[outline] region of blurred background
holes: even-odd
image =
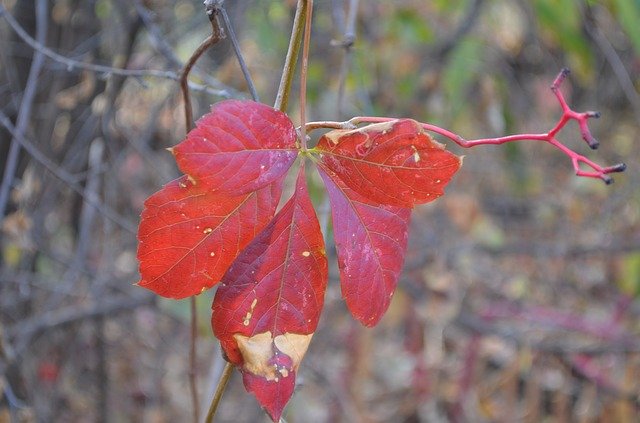
[[[329,251],[332,270],[323,316],[298,376],[300,385],[285,414],[287,422],[544,422],[635,422],[640,414],[640,189],[637,142],[640,117],[640,3],[636,0],[397,0],[316,0],[309,70],[308,120],[344,120],[356,115],[401,116],[441,125],[469,139],[522,132],[547,132],[560,117],[560,109],[548,87],[563,66],[573,69],[562,90],[575,110],[600,110],[603,118],[589,122],[601,144],[597,153],[588,149],[573,122],[559,136],[564,143],[602,164],[627,163],[630,168],[609,187],[600,181],[575,177],[569,159],[546,144],[531,142],[462,150],[449,143],[451,149],[467,158],[442,199],[415,209],[404,273],[388,314],[375,329],[364,329],[349,316],[341,299],[334,251]],[[182,103],[176,78],[183,63],[211,30],[200,0],[4,0],[0,17],[0,198],[0,422],[187,422],[192,414],[188,386],[189,302],[163,300],[137,286],[136,229],[145,198],[179,174],[166,148],[185,137]],[[226,1],[244,56],[263,102],[273,104],[288,42],[295,0]],[[246,86],[228,39],[208,51],[192,74],[194,115],[201,116],[211,104],[226,98],[249,98]],[[224,363],[209,325],[212,291],[199,296],[198,369],[201,401],[206,408]],[[235,373],[216,416],[220,422],[268,421]],[[319,181],[314,196],[322,219],[328,211]],[[296,82],[288,113],[299,123]],[[355,21],[350,18],[349,7],[358,7]]]

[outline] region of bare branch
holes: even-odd
[[[286,111],[289,98],[296,65],[302,40],[303,29],[308,6],[306,0],[298,0],[294,19],[292,32],[283,70],[274,106],[273,107],[281,111]]]
[[[107,76],[114,75],[139,78],[146,77],[150,77],[163,78],[178,81],[180,78],[177,72],[161,70],[137,70],[117,68],[109,66],[87,63],[72,59],[55,52],[34,39],[28,34],[5,8],[4,6],[0,4],[0,16],[4,17],[11,27],[22,40],[35,50],[53,60],[66,66],[67,71],[71,72],[75,69],[82,69],[91,71],[101,73]],[[231,90],[227,89],[216,89],[207,85],[190,83],[189,86],[191,89],[226,98],[232,97]]]
[[[35,50],[55,61],[66,65],[69,71],[78,68],[109,74],[138,77],[149,76],[173,79],[177,79],[177,75],[173,72],[169,71],[153,70],[133,70],[114,68],[107,66],[93,64],[82,62],[68,58],[53,51],[45,46],[40,42],[34,39],[28,34],[5,8],[3,5],[0,5],[0,16],[4,17],[5,19],[20,38]]]
[[[24,135],[27,124],[31,116],[31,110],[37,87],[39,75],[44,63],[44,56],[42,52],[35,50],[24,92],[22,98],[16,124],[15,130],[19,136]],[[20,148],[20,143],[13,139],[6,161],[6,166],[2,181],[0,188],[0,218],[4,216],[14,178],[18,163]],[[45,39],[47,32],[48,21],[47,16],[47,2],[44,0],[38,0],[36,6],[36,34],[37,42],[43,43]]]
[[[70,324],[100,316],[112,316],[117,313],[131,310],[143,306],[149,306],[155,303],[155,296],[146,293],[143,295],[139,295],[128,297],[115,297],[107,299],[101,299],[91,304],[80,307],[74,305],[61,309],[44,312],[29,319],[20,322],[11,328],[8,332],[9,336],[13,338],[20,337],[20,342],[15,348],[15,354],[18,355],[27,347],[30,339],[34,336],[57,327]]]
[[[97,198],[91,197],[86,197],[83,189],[76,182],[74,177],[58,166],[36,148],[33,143],[18,133],[8,117],[0,110],[0,122],[9,132],[20,145],[23,148],[38,162],[42,165],[57,178],[69,186],[71,189],[82,197],[86,203],[97,209],[103,216],[115,223],[123,229],[132,234],[136,233],[135,225],[133,225],[124,218],[107,206],[101,203]]]

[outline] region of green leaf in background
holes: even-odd
[[[443,73],[443,90],[453,116],[457,115],[468,101],[467,94],[473,81],[477,78],[477,73],[482,65],[483,44],[475,38],[466,38],[458,44],[452,53],[446,68]]]
[[[640,53],[640,0],[613,0],[614,5],[617,17],[637,53]]]
[[[622,260],[622,268],[621,274],[617,282],[619,289],[624,293],[633,297],[637,297],[640,296],[640,253],[635,252],[626,255]]]
[[[386,29],[385,33],[392,37],[397,38],[400,43],[411,46],[423,45],[432,41],[434,37],[433,32],[426,21],[412,9],[398,8],[386,22]]]
[[[468,5],[469,1],[467,0],[433,0],[434,5],[439,12],[453,12],[466,9]]]
[[[535,0],[534,5],[534,9],[540,26],[546,35],[563,50],[567,53],[570,66],[581,79],[586,80],[591,79],[593,75],[593,55],[582,31],[581,24],[581,13],[577,4],[574,0]]]

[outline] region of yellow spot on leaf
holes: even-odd
[[[212,228],[205,228],[203,231],[204,234],[208,234],[212,232],[213,231]]]
[[[258,301],[256,297],[252,302],[250,308],[250,309],[245,316],[243,320],[243,324],[244,326],[248,326],[250,324],[250,320],[252,316],[253,312]]]
[[[215,252],[210,252],[209,256],[210,254],[210,257],[214,257],[215,256]]]
[[[310,252],[308,251],[303,251],[302,254],[302,256],[307,257],[311,256],[310,255]]]
[[[196,185],[196,181],[192,176],[188,175],[187,174],[187,178],[194,186]]]

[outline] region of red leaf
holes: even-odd
[[[185,140],[172,149],[179,167],[183,173],[192,177],[198,182],[212,189],[235,195],[247,193],[263,187],[278,179],[290,168],[297,156],[296,133],[294,126],[288,117],[283,113],[266,105],[251,101],[229,100],[213,105],[211,111],[197,122],[197,127],[190,132]]]
[[[245,387],[252,392],[274,421],[278,421],[283,409],[293,392],[295,377],[300,362],[316,329],[321,311],[328,277],[327,262],[321,230],[307,191],[303,167],[301,168],[294,195],[268,225],[241,253],[224,276],[214,298],[212,321],[214,333],[219,340],[229,360],[239,367],[244,376]]]
[[[430,202],[443,194],[445,186],[461,166],[461,158],[445,150],[445,146],[434,141],[423,130],[418,122],[408,119],[402,119],[383,123],[373,124],[353,130],[335,130],[323,135],[316,148],[319,153],[322,164],[345,182],[347,186],[360,194],[377,203],[407,207],[412,207],[416,204]]]
[[[407,244],[409,224],[411,209],[396,206],[376,204],[349,188],[332,172],[318,169],[327,189],[332,211],[332,218],[341,280],[342,294],[352,315],[363,324],[370,327],[376,325],[389,306],[393,294],[403,265]]]
[[[146,200],[138,233],[139,245],[138,250],[141,278],[139,285],[165,297],[182,298],[198,294],[217,283],[239,253],[269,221],[274,214],[281,194],[281,180],[257,191],[237,197],[226,197],[191,182],[184,176],[167,184],[159,191]]]

